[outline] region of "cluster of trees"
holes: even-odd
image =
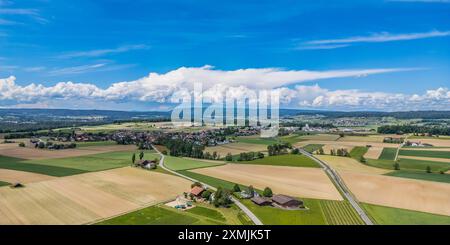
[[[287,154],[288,153],[288,149],[292,149],[292,145],[289,143],[279,143],[281,144],[276,144],[270,145],[267,147],[269,156],[274,156],[278,155]]]
[[[404,139],[405,138],[395,138],[387,137],[383,139],[383,142],[386,143],[392,143],[399,144],[403,143]]]
[[[318,155],[324,155],[325,154],[323,149],[321,146],[315,153]]]
[[[350,157],[350,155],[347,149],[343,148],[338,148],[340,149],[331,149],[330,151],[330,155],[334,156],[349,157]]]
[[[214,194],[213,202],[212,202],[215,207],[229,207],[233,202],[231,199],[231,194],[232,194],[230,190],[223,189],[222,187],[218,187],[215,193]]]
[[[35,143],[35,148],[44,149],[58,150],[65,149],[72,149],[77,147],[78,146],[74,143],[66,144],[58,143],[54,143],[49,141],[47,142],[40,141],[37,143]],[[23,145],[19,145],[23,147],[25,146]]]
[[[187,157],[200,158],[200,159],[204,158],[204,154],[203,152],[205,148],[205,146],[197,144],[192,142],[184,141],[180,139],[167,139],[163,140],[162,144],[167,147],[171,156],[182,157]]]
[[[400,134],[411,133],[418,134],[439,135],[450,135],[450,127],[442,126],[427,126],[407,125],[384,125],[386,126],[382,126],[378,127],[377,132],[383,134]]]
[[[204,159],[213,160],[219,160],[221,158],[220,154],[218,154],[215,150],[212,154],[209,152],[205,152],[203,156]]]
[[[247,152],[245,153],[240,153],[240,154],[237,160],[240,161],[251,161],[256,159],[260,159],[264,158],[264,154],[261,152]]]

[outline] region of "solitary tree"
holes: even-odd
[[[398,161],[397,160],[394,164],[394,169],[396,170],[400,170],[400,165]]]
[[[233,159],[233,157],[231,153],[228,153],[225,158],[226,161],[232,161]]]
[[[136,159],[136,155],[137,154],[133,153],[132,158],[133,159],[131,159],[133,164],[135,164]]]
[[[250,197],[253,197],[254,195],[254,191],[255,193],[254,188],[251,184],[248,188],[248,192]]]
[[[139,155],[140,160],[142,160],[144,157],[144,153],[142,150]]]
[[[263,196],[266,197],[272,197],[273,195],[273,194],[272,190],[268,187],[266,187],[263,192]]]
[[[426,172],[428,173],[432,173],[431,167],[429,166],[426,167]]]
[[[238,184],[235,184],[233,188],[233,191],[236,192],[241,192],[241,190]]]

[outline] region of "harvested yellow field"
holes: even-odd
[[[220,156],[225,156],[229,153],[233,154],[231,155],[236,155],[245,152],[249,152],[253,151],[254,152],[258,152],[267,151],[267,146],[260,144],[253,144],[238,142],[240,143],[232,143],[219,146],[209,147],[208,147],[203,151],[206,152],[211,152],[209,153],[217,152]]]
[[[334,200],[342,200],[341,196],[331,181],[322,169],[316,168],[287,167],[281,166],[274,166],[239,164],[228,164],[223,166],[191,170],[193,172],[245,185],[252,185],[259,190],[269,186],[276,194],[284,194],[296,197],[312,198]]]
[[[385,137],[389,137],[386,135],[369,135],[367,136],[347,136],[339,138],[338,142],[339,141],[356,142],[361,142],[382,143]]]
[[[137,146],[131,145],[122,145],[100,146],[96,146],[79,148],[73,149],[55,150],[37,149],[30,147],[20,147],[16,144],[2,144],[0,147],[0,155],[17,158],[34,160],[35,159],[47,159],[60,158],[73,157],[103,153],[109,152],[120,151],[124,151],[135,150]]]
[[[359,201],[367,203],[391,207],[413,210],[450,216],[450,184],[427,181],[415,180],[388,176],[357,173],[348,171],[344,171],[340,173],[346,184]]]
[[[12,170],[4,169],[0,169],[0,181],[2,181],[10,183],[21,183],[25,184],[28,183],[44,181],[48,180],[55,179],[55,177],[41,174]]]
[[[369,145],[373,147],[391,148],[395,148],[399,146],[399,144],[380,143],[374,142],[369,142],[343,141],[323,141],[309,140],[307,141],[299,142],[294,145],[294,146],[298,147],[302,147],[311,144],[320,144],[324,145],[331,144],[337,144],[342,146],[351,147],[361,146],[365,146]]]
[[[16,189],[6,188],[0,188],[0,224],[83,224],[118,215],[174,198],[190,188],[190,182],[179,177],[132,168],[122,168],[107,171],[83,174],[74,176],[59,178],[52,180],[28,184],[25,188]]]
[[[383,149],[383,147],[378,147],[375,146],[368,148],[368,150],[366,154],[364,156],[365,158],[372,159],[378,159],[382,153]]]
[[[339,171],[352,171],[360,173],[375,174],[385,174],[391,171],[368,166],[361,163],[352,158],[322,155],[317,155],[316,157],[330,165],[333,168]]]
[[[418,142],[430,144],[437,147],[450,147],[450,140],[448,139],[415,139],[410,141],[414,142]]]
[[[399,158],[402,159],[411,159],[427,161],[442,162],[446,163],[450,163],[450,159],[440,158],[425,157],[409,156],[400,155]]]

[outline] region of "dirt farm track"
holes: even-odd
[[[189,190],[190,182],[181,178],[170,175],[136,169],[129,167],[105,171],[84,174],[27,184],[25,188],[15,189],[4,187],[0,187],[0,224],[85,224],[131,211],[146,206],[173,198],[185,191]]]
[[[333,184],[323,170],[319,168],[285,167],[281,166],[270,166],[241,164],[228,164],[223,166],[198,169],[192,171],[194,172],[245,185],[253,185],[254,187],[262,190],[266,187],[270,187],[275,193],[289,195],[297,197],[312,198],[334,200],[342,200],[341,196]]]

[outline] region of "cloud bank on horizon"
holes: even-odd
[[[194,83],[203,83],[204,95],[213,100],[217,100],[228,91],[232,91],[237,98],[245,96],[250,90],[275,89],[281,91],[281,107],[294,108],[329,109],[369,110],[391,110],[428,109],[444,110],[449,108],[450,102],[450,92],[448,88],[442,87],[429,90],[422,94],[389,93],[376,91],[361,91],[356,89],[342,90],[332,90],[321,87],[317,84],[313,85],[301,85],[301,83],[333,78],[355,78],[378,74],[413,71],[417,68],[409,68],[373,69],[349,70],[312,71],[306,70],[285,70],[274,68],[254,69],[220,70],[214,69],[211,65],[201,67],[182,67],[163,74],[151,73],[147,76],[137,80],[114,83],[103,89],[94,84],[86,83],[60,82],[53,86],[46,86],[34,83],[24,86],[18,85],[14,76],[0,80],[0,101],[12,101],[17,103],[11,107],[58,107],[64,101],[68,102],[72,100],[87,101],[91,104],[97,102],[125,103],[130,102],[171,104],[178,103],[177,98],[191,93]]]
[[[202,82],[207,96],[217,100],[226,90],[238,97],[259,89],[276,89],[281,92],[282,108],[341,110],[449,110],[450,68],[450,0],[292,1],[288,0],[270,1],[179,1],[155,0],[151,1],[103,0],[80,0],[71,2],[51,0],[0,0],[0,107],[137,110],[167,110],[174,106],[176,99],[188,95],[195,82]]]

